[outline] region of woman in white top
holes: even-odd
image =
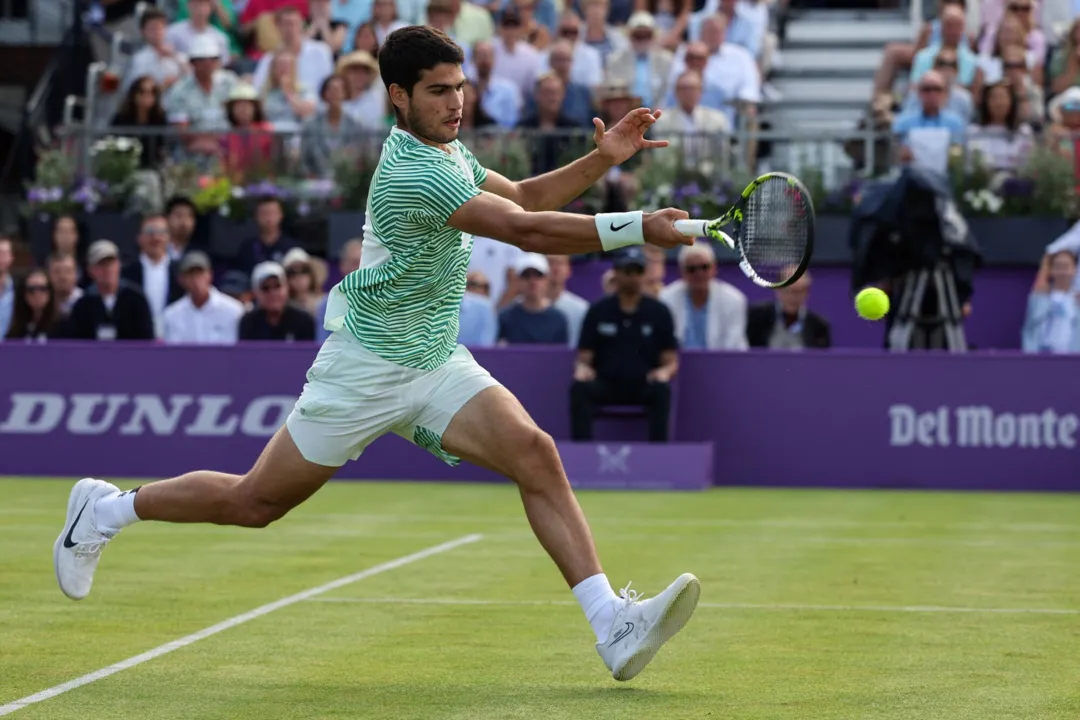
[[[1043,259],[1030,295],[1022,335],[1022,347],[1025,352],[1062,354],[1080,353],[1080,295],[1072,288],[1077,270],[1077,256],[1070,251],[1060,251]]]
[[[296,58],[291,52],[279,51],[274,55],[263,92],[263,107],[266,118],[278,130],[295,129],[305,120],[314,114],[317,106],[313,91],[303,86],[297,79]]]
[[[970,127],[967,134],[969,151],[980,153],[986,165],[994,171],[1015,171],[1023,165],[1032,149],[1034,141],[1031,127],[1020,120],[1020,99],[1012,85],[1006,81],[984,86],[980,107],[979,123]]]

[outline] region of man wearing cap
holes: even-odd
[[[289,298],[286,271],[278,262],[266,261],[256,266],[252,273],[252,285],[257,306],[240,319],[239,340],[269,340],[290,342],[315,340],[315,325],[313,317],[308,313],[289,304]]]
[[[612,54],[607,64],[609,78],[627,83],[634,93],[642,98],[642,105],[652,108],[660,106],[667,94],[667,82],[672,62],[672,53],[658,46],[656,39],[656,21],[649,12],[639,11],[631,15],[627,27],[631,45]]]
[[[244,307],[239,301],[223,293],[213,286],[212,268],[210,258],[203,251],[193,250],[179,262],[180,280],[186,292],[184,296],[166,308],[163,317],[163,339],[169,344],[235,344],[238,338],[238,325],[244,313]]]
[[[670,383],[678,368],[677,344],[671,314],[661,302],[643,295],[642,288],[646,257],[638,246],[623,251],[614,261],[614,280],[616,292],[594,303],[587,314],[583,324],[571,390],[571,414],[572,438],[576,441],[592,440],[592,425],[595,406],[607,404],[643,404],[647,412],[650,442],[667,442],[671,396]]]
[[[87,253],[87,266],[93,283],[76,303],[67,322],[61,332],[64,337],[79,339],[107,341],[122,340],[151,340],[155,337],[153,320],[148,302],[140,291],[120,278],[119,250],[114,243],[108,240],[98,240],[91,245]]]
[[[503,310],[499,316],[499,344],[554,344],[567,345],[569,338],[568,322],[565,316],[553,307],[547,295],[550,272],[549,264],[545,256],[537,253],[524,253],[515,264],[515,272],[519,280],[520,300]]]
[[[670,310],[674,320],[676,336],[684,349],[746,350],[748,346],[746,331],[747,317],[747,297],[730,283],[716,280],[717,262],[712,245],[707,240],[699,240],[694,245],[680,248],[679,261],[682,278],[662,290],[659,298]]]
[[[206,36],[199,36],[193,41],[189,55],[192,71],[172,86],[162,97],[162,103],[170,122],[201,130],[226,130],[228,126],[224,106],[237,82],[236,74],[220,68],[220,49],[212,39]],[[212,148],[217,149],[217,139],[213,138]]]
[[[132,55],[123,85],[125,92],[138,77],[150,76],[164,92],[190,70],[188,63],[183,51],[175,47],[166,37],[167,16],[156,8],[151,7],[144,12],[139,21],[144,45]]]
[[[169,234],[168,222],[163,215],[155,213],[143,217],[137,242],[140,250],[139,258],[123,267],[121,273],[121,278],[141,290],[151,309],[157,337],[161,337],[162,316],[166,307],[182,297],[183,289],[179,281],[176,264],[171,261],[167,250]]]

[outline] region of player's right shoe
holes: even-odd
[[[696,608],[700,593],[700,582],[694,575],[687,573],[677,578],[667,589],[655,597],[645,600],[639,599],[639,594],[628,586],[620,591],[622,605],[617,609],[612,627],[606,640],[595,646],[615,680],[624,681],[632,679],[653,659],[660,647],[683,628]]]
[[[65,526],[54,544],[54,563],[57,580],[61,590],[71,599],[78,600],[85,598],[89,594],[102,549],[116,534],[102,532],[95,526],[95,504],[98,499],[119,491],[116,486],[100,480],[85,478],[76,483],[69,496]]]

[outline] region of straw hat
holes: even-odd
[[[374,73],[378,73],[379,69],[378,62],[369,52],[362,50],[358,50],[341,57],[338,61],[336,68],[337,72],[343,72],[346,68],[359,65],[365,67]]]

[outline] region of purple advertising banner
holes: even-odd
[[[984,353],[961,355],[838,351],[818,353],[705,353],[684,351],[673,395],[675,441],[692,445],[663,448],[633,442],[644,436],[643,418],[621,418],[618,426],[598,419],[597,446],[559,442],[581,487],[622,483],[599,469],[634,460],[657,487],[692,486],[694,477],[710,466],[715,484],[823,487],[885,487],[1080,491],[1080,391],[1076,390],[1076,358]],[[225,348],[168,348],[156,344],[0,345],[0,474],[156,478],[202,468],[241,473],[249,468],[269,437],[286,418],[301,388],[316,347],[251,344]],[[572,353],[560,347],[474,351],[477,360],[519,397],[534,419],[560,442],[568,440]],[[495,480],[491,473],[466,465],[453,469],[396,437],[378,441],[339,474],[344,478],[432,480]]]

